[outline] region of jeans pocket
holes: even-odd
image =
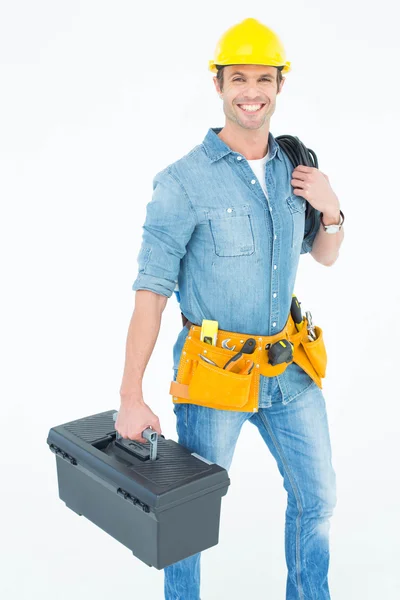
[[[188,425],[188,417],[189,403],[173,403],[173,411],[176,417],[176,428],[180,437],[185,436],[186,429]]]

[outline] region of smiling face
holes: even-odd
[[[270,118],[275,110],[277,94],[281,92],[285,79],[284,77],[278,85],[277,80],[277,68],[272,66],[254,65],[229,65],[223,68],[223,91],[219,86],[218,78],[214,76],[214,83],[217,91],[223,97],[223,109],[227,120],[243,128],[253,130],[262,128],[265,123],[269,123]]]

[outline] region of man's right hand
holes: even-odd
[[[142,432],[149,427],[156,431],[160,435],[162,434],[159,419],[142,399],[141,401],[121,401],[121,405],[115,425],[115,430],[124,438],[134,440],[145,444],[148,440],[142,437]]]

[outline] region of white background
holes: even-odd
[[[69,1],[3,2],[0,15],[1,222],[2,467],[0,589],[6,599],[83,600],[117,597],[163,599],[163,572],[144,565],[124,547],[90,522],[67,509],[58,496],[55,460],[45,441],[50,427],[105,410],[118,409],[127,331],[134,304],[133,284],[146,204],[151,199],[153,175],[202,141],[209,127],[224,126],[224,114],[207,65],[224,30],[250,16],[259,19],[280,34],[292,66],[270,126],[273,135],[294,134],[317,153],[321,170],[328,174],[346,217],[344,240],[337,263],[328,269],[308,255],[301,257],[295,290],[303,306],[323,329],[330,360],[323,390],[327,404],[339,498],[331,524],[331,565],[329,577],[333,600],[373,600],[399,597],[399,387],[397,378],[399,338],[398,245],[400,218],[398,184],[399,92],[397,75],[400,53],[394,2],[264,2],[188,2]],[[286,496],[278,469],[254,427],[243,426],[230,472],[231,485],[223,501],[219,544],[202,555],[202,599],[254,597],[284,600],[286,580],[283,531]],[[160,418],[164,436],[177,440],[169,390],[172,373],[172,345],[181,326],[179,307],[173,294],[166,307],[157,344],[147,368],[144,384],[145,399]]]

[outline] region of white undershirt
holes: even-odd
[[[269,148],[266,156],[260,159],[255,159],[251,160],[247,159],[247,161],[257,177],[264,192],[268,199],[268,194],[265,181],[265,166],[267,161],[269,157]]]

